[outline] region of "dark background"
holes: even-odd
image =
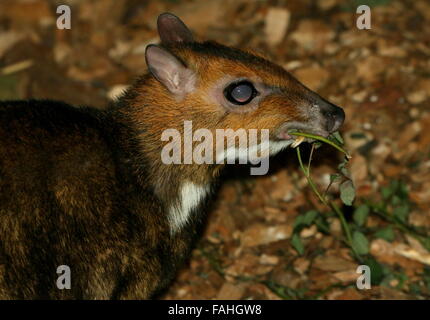
[[[144,55],[145,45],[157,42],[156,19],[161,12],[169,11],[181,17],[199,39],[209,39],[233,46],[256,49],[291,72],[309,87],[345,109],[347,117],[342,133],[353,157],[349,166],[358,194],[353,207],[342,207],[352,232],[362,234],[365,239],[360,241],[363,260],[359,261],[352,256],[337,216],[318,203],[299,168],[294,151],[284,152],[271,161],[271,175],[249,178],[247,167],[229,171],[208,220],[208,225],[191,258],[162,299],[425,299],[430,297],[429,240],[430,216],[430,112],[430,3],[424,0],[410,1],[380,0],[371,1],[311,0],[279,1],[241,0],[169,1],[108,0],[98,1],[0,0],[0,99],[46,98],[102,108],[146,69]],[[342,156],[326,145],[315,153],[312,175],[321,190],[325,189]],[[371,266],[373,284],[371,290],[357,290],[355,269],[363,262]],[[72,30],[57,30],[56,25],[56,5],[69,4],[72,12]],[[358,30],[356,9],[361,3],[372,7],[372,30]],[[318,210],[318,218],[293,230],[297,217],[311,210]],[[339,199],[336,183],[329,194]],[[369,214],[356,213],[359,206]],[[290,241],[295,233],[297,241]]]

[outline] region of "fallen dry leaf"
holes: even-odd
[[[283,39],[285,35],[290,22],[290,18],[291,14],[288,10],[284,8],[273,7],[268,10],[265,21],[265,27],[264,31],[265,31],[266,40],[268,44],[274,46],[280,43]]]

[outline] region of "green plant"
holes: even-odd
[[[345,236],[345,241],[352,251],[357,260],[362,261],[361,254],[368,254],[368,243],[366,238],[359,230],[352,233],[343,213],[336,203],[327,197],[327,192],[331,185],[334,181],[341,180],[340,185],[340,198],[345,205],[351,206],[355,197],[355,189],[349,173],[346,166],[351,157],[347,151],[342,146],[343,140],[339,133],[335,133],[328,138],[316,135],[300,132],[292,131],[288,134],[299,137],[293,145],[296,147],[297,155],[300,167],[313,191],[321,202],[336,213],[341,223]],[[339,164],[337,174],[331,176],[329,185],[323,194],[319,191],[312,179],[310,171],[312,158],[315,148],[320,145],[315,142],[313,144],[307,165],[304,164],[299,145],[305,138],[311,139],[325,143],[337,149],[345,155],[344,161]],[[298,237],[293,234],[293,246],[299,253],[303,253]]]

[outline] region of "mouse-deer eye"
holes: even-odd
[[[250,81],[244,80],[245,81],[236,82],[232,83],[226,87],[224,91],[224,95],[228,101],[234,104],[239,105],[244,105],[250,103],[253,99],[258,93],[254,86]]]

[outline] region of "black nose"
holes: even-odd
[[[326,120],[326,127],[327,131],[331,133],[336,131],[340,128],[343,123],[345,118],[345,114],[342,108],[336,106],[332,104],[331,103],[328,107],[327,104],[321,111]]]
[[[336,131],[340,128],[344,121],[345,117],[345,113],[342,108],[335,106],[333,106],[333,110],[329,112],[328,116],[327,125],[327,130],[331,133]]]

